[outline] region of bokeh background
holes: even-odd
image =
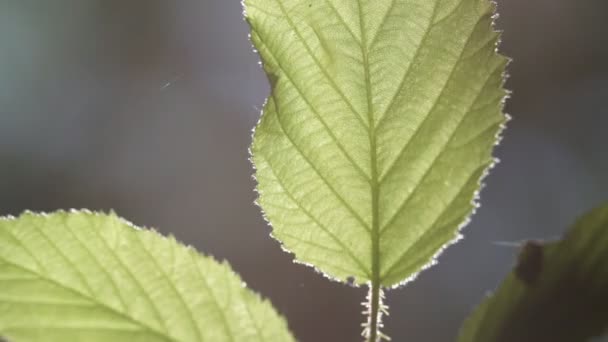
[[[251,132],[269,88],[247,36],[248,32],[239,0],[0,0],[0,214],[18,214],[26,209],[51,211],[60,208],[112,209],[139,225],[153,226],[220,259],[227,259],[252,288],[266,295],[290,321],[290,326],[300,341],[359,341],[363,290],[330,282],[309,268],[292,264],[292,256],[280,250],[278,243],[268,237],[270,231],[256,206],[248,154]],[[438,265],[422,273],[416,282],[388,294],[391,314],[385,325],[395,341],[453,341],[464,318],[489,290],[493,290],[512,265],[517,242],[527,238],[551,238],[559,236],[578,214],[608,199],[608,2],[604,0],[501,0],[498,27],[505,31],[500,51],[514,58],[507,87],[514,91],[506,109],[514,118],[497,153],[502,161],[487,180],[478,214],[464,232],[466,238],[441,256]]]

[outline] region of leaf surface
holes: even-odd
[[[603,333],[608,333],[608,204],[590,212],[580,219],[561,241],[544,244],[529,242],[523,247],[514,271],[509,274],[497,291],[483,302],[465,323],[460,335],[459,342],[531,342],[546,341],[559,342],[586,341]]]
[[[255,132],[252,153],[258,183],[259,203],[273,228],[273,235],[302,263],[311,264],[329,276],[344,281],[352,278],[357,285],[371,281],[388,287],[397,285],[412,277],[431,262],[443,246],[459,237],[458,231],[472,213],[480,181],[494,161],[491,153],[506,118],[502,112],[503,74],[507,59],[495,53],[498,35],[492,28],[494,6],[486,0],[244,0],[246,18],[251,27],[251,38],[260,55],[271,85],[271,92]]]
[[[12,341],[97,341],[101,342],[138,341],[293,341],[285,322],[274,310],[270,304],[248,289],[228,265],[198,254],[194,249],[180,244],[172,237],[166,238],[153,231],[139,229],[116,216],[81,211],[68,213],[61,212],[45,215],[26,213],[18,218],[0,218],[0,335]]]

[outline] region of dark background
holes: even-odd
[[[269,87],[247,37],[248,31],[239,0],[162,1],[158,0],[0,0],[0,214],[18,214],[26,209],[51,211],[60,208],[113,209],[136,224],[156,227],[209,254],[228,260],[252,288],[266,295],[290,321],[290,326],[300,341],[359,341],[363,290],[328,281],[309,268],[292,264],[292,256],[281,251],[277,242],[268,237],[269,230],[253,201],[255,196],[247,150],[252,130]],[[462,321],[486,292],[494,288],[511,267],[517,248],[504,245],[528,238],[551,238],[559,236],[577,215],[608,198],[608,108],[608,2],[604,0],[500,0],[498,27],[505,30],[501,52],[514,58],[509,70],[508,88],[514,91],[506,109],[514,118],[497,153],[502,161],[487,180],[481,208],[464,232],[467,237],[440,257],[438,265],[420,275],[417,281],[388,295],[391,314],[385,327],[395,341],[453,341]]]

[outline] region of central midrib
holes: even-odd
[[[376,341],[378,325],[377,319],[379,307],[380,277],[379,232],[379,190],[377,166],[377,153],[376,138],[374,126],[374,111],[372,98],[370,74],[368,56],[368,44],[361,2],[361,0],[357,0],[359,15],[359,22],[361,37],[361,51],[363,62],[364,74],[366,89],[368,126],[368,132],[370,148],[370,166],[371,178],[370,183],[372,215],[371,240],[372,276],[370,287],[371,292],[369,312],[370,316],[370,341]]]

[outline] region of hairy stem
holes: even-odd
[[[379,308],[380,302],[380,289],[378,283],[373,283],[370,289],[370,333],[369,337],[368,342],[374,342],[378,341]]]
[[[367,342],[378,342],[382,340],[390,340],[390,338],[382,333],[381,329],[383,326],[382,321],[382,317],[384,314],[388,315],[388,308],[384,303],[384,295],[379,283],[370,283],[369,291],[366,300],[363,304],[366,308],[364,312],[367,317],[367,321],[362,325],[364,326],[363,335]]]

